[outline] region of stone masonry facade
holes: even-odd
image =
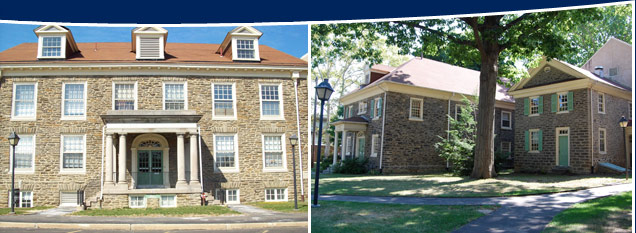
[[[288,142],[285,143],[286,172],[263,172],[262,134],[284,134],[284,140],[297,133],[296,109],[294,84],[291,78],[220,77],[200,76],[131,76],[124,77],[72,75],[74,76],[43,76],[21,77],[2,76],[0,80],[0,135],[4,137],[14,131],[20,135],[35,135],[34,173],[25,174],[16,173],[16,187],[33,192],[33,206],[55,206],[60,204],[60,191],[84,190],[86,199],[99,195],[102,161],[102,129],[104,125],[100,116],[111,109],[113,82],[125,80],[138,82],[138,110],[162,110],[162,83],[166,81],[187,81],[188,94],[187,109],[203,115],[198,124],[201,129],[201,157],[204,191],[214,195],[215,189],[229,187],[240,189],[240,202],[264,201],[266,188],[286,188],[289,199],[293,198],[292,149]],[[84,174],[60,174],[60,141],[63,134],[79,134],[86,135],[86,162]],[[214,172],[213,137],[215,133],[238,133],[238,158],[240,173],[226,173]],[[87,99],[86,120],[61,120],[62,83],[73,81],[87,82]],[[21,121],[11,120],[12,92],[14,82],[37,82],[36,121]],[[236,98],[237,120],[212,120],[212,97],[211,83],[236,83]],[[282,83],[282,99],[284,120],[260,120],[259,83]],[[298,101],[300,121],[300,137],[303,154],[307,152],[308,123],[307,80],[299,77],[298,82]],[[1,170],[5,175],[0,176],[0,185],[6,191],[0,192],[0,200],[8,200],[6,189],[10,190],[9,156],[0,157]],[[176,135],[162,134],[169,141],[171,185],[176,178]],[[110,208],[128,206],[128,195],[104,195],[103,205],[110,204]],[[178,205],[199,205],[199,194],[177,194]],[[128,147],[127,172],[127,181],[130,182],[131,152]],[[0,143],[0,150],[4,154],[9,154],[10,146],[6,143]],[[295,150],[297,170],[300,162],[297,149]],[[305,195],[308,196],[308,185],[305,181]],[[129,146],[135,136],[127,137]],[[298,171],[297,180],[301,179]],[[305,169],[305,179],[308,173]]]

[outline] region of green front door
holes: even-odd
[[[561,135],[559,136],[558,137],[558,142],[559,150],[558,165],[561,166],[569,166],[569,136],[567,135]]]
[[[138,177],[137,175],[138,182],[138,186],[163,186],[163,163],[162,159],[163,155],[162,151],[158,150],[143,150],[138,152]]]

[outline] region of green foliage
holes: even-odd
[[[449,115],[447,115],[450,125],[447,138],[437,136],[442,140],[434,145],[436,150],[439,154],[439,156],[449,161],[452,165],[451,170],[454,175],[464,176],[469,175],[472,171],[474,163],[474,152],[476,136],[476,121],[474,115],[477,109],[474,103],[464,97],[462,101],[463,104],[459,107],[461,109],[456,119]]]
[[[333,169],[334,173],[351,174],[362,174],[367,173],[367,170],[368,158],[358,157],[354,158],[349,158],[345,159],[339,163],[336,164]]]
[[[344,113],[344,107],[341,105],[337,107],[336,115],[335,113],[332,117],[331,117],[329,122],[334,122],[343,119]],[[331,142],[335,142],[335,126],[332,124],[330,124],[328,130],[327,128],[327,132],[330,136],[330,140]],[[333,145],[336,146],[338,145]]]
[[[333,155],[327,156],[329,157],[323,155],[322,154],[321,159],[320,168],[322,172],[332,165],[333,159]]]
[[[504,169],[505,164],[509,159],[509,155],[500,151],[496,151],[494,154],[494,159],[495,157],[494,163],[495,171],[498,173]]]

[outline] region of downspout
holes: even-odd
[[[197,127],[198,137],[198,147],[199,165],[199,174],[200,178],[199,179],[201,187],[202,192],[204,192],[203,187],[203,178],[202,174],[203,174],[202,164],[202,160],[201,141],[201,133],[200,126]]]
[[[448,100],[447,121],[447,140],[449,139],[450,135],[450,121],[449,117],[450,117],[451,104],[451,100],[455,95],[455,93],[453,91],[452,94],[449,98]],[[448,170],[450,166],[450,161],[451,160],[447,159],[446,164],[446,169]]]
[[[385,132],[384,127],[385,129],[386,110],[386,103],[387,101],[386,96],[387,90],[384,89],[380,86],[378,86],[380,89],[384,91],[383,103],[382,116],[382,130],[380,150],[380,163],[379,170],[380,168],[380,173],[382,173],[383,152],[384,136]]]
[[[300,173],[300,177],[301,195],[304,196],[304,188],[303,175],[302,156],[302,152],[301,148],[302,146],[300,132],[300,126],[299,111],[298,92],[297,81],[299,76],[299,72],[294,72],[292,75],[292,79],[294,83],[295,97],[296,116],[297,124],[298,145],[299,162]]]
[[[104,143],[105,139],[105,124],[102,129],[102,138],[101,157],[101,163],[100,188],[100,200],[104,199],[103,198],[103,190],[104,176],[103,178],[104,170],[104,151],[105,147]]]
[[[590,141],[589,145],[590,145],[591,166],[591,173],[594,173],[595,168],[594,159],[594,106],[592,100],[593,100],[592,95],[592,87],[596,85],[598,81],[596,81],[590,85],[589,92],[590,113],[590,124],[589,122]]]

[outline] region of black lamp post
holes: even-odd
[[[296,146],[298,141],[298,137],[296,135],[292,135],[289,139],[291,147],[292,147],[292,153],[293,171],[294,191],[294,209],[296,210],[298,209],[297,200],[297,191],[296,172],[295,153],[295,146]]]
[[[619,122],[620,127],[623,129],[624,144],[625,152],[625,160],[626,158],[625,165],[625,171],[626,179],[628,179],[628,161],[629,161],[626,142],[626,128],[628,124],[628,120],[624,117],[626,116],[622,116]]]
[[[11,202],[11,210],[10,214],[15,214],[15,210],[14,209],[16,200],[15,199],[15,189],[14,185],[15,169],[15,147],[18,143],[20,139],[18,135],[14,132],[12,132],[9,137],[8,140],[10,144],[12,147],[12,155],[11,162],[12,160],[11,169],[12,173],[11,184],[11,198],[10,196]]]
[[[328,79],[324,79],[322,83],[315,87],[316,93],[317,98],[321,101],[320,115],[319,124],[318,138],[317,153],[317,158],[315,170],[315,186],[314,190],[313,203],[312,207],[319,207],[318,202],[318,194],[320,167],[321,154],[322,134],[323,118],[323,114],[324,102],[329,100],[330,97],[334,90],[329,83]]]

